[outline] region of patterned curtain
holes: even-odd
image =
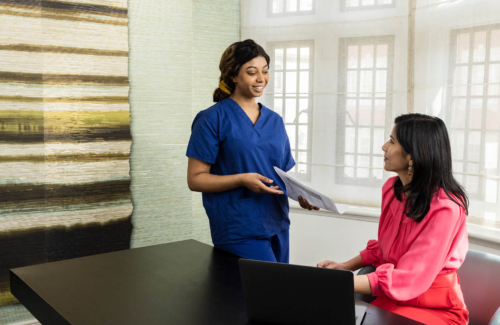
[[[31,265],[130,248],[132,203],[130,196],[129,156],[131,144],[129,104],[127,6],[127,0],[0,0],[0,306],[17,302],[9,290],[9,269]]]

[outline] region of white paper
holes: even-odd
[[[298,198],[299,194],[303,198],[307,200],[310,205],[337,213],[342,214],[346,211],[349,205],[345,204],[335,204],[333,200],[322,194],[304,185],[292,177],[288,175],[283,171],[277,167],[274,167],[275,171],[285,184],[288,197],[298,202]]]

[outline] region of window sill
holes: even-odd
[[[357,206],[351,205],[344,214],[338,214],[327,210],[313,211],[315,210],[310,211],[301,208],[297,201],[289,200],[290,204],[290,213],[307,214],[328,217],[339,218],[369,222],[378,223],[380,215],[380,208]],[[467,229],[469,238],[469,242],[475,244],[500,250],[500,230],[492,227],[483,226],[467,222]]]

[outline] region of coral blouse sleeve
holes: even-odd
[[[369,241],[365,250],[360,251],[360,254],[362,261],[363,266],[370,265],[372,265],[376,267],[380,266],[382,263],[382,254],[377,240],[369,240]]]
[[[446,263],[466,232],[465,219],[465,211],[456,204],[450,200],[437,200],[430,208],[429,212],[419,225],[419,233],[407,251],[400,259],[397,265],[387,263],[379,266],[374,273],[367,274],[372,288],[372,295],[377,296],[382,294],[398,301],[406,301],[417,297],[428,289]]]

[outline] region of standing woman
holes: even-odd
[[[382,203],[378,234],[378,240],[370,240],[366,248],[359,255],[344,263],[329,261],[320,262],[317,266],[335,269],[356,270],[366,265],[376,266],[376,271],[367,275],[356,275],[354,279],[354,292],[364,294],[371,294],[377,297],[372,304],[426,324],[468,324],[468,314],[461,289],[457,271],[463,262],[468,250],[468,239],[466,229],[466,218],[468,211],[468,201],[465,191],[453,177],[450,143],[446,127],[441,119],[421,114],[407,114],[398,117],[388,142],[383,145],[385,170],[397,173],[398,176],[390,178],[382,188]]]
[[[192,132],[187,151],[189,157],[187,178],[189,189],[203,193],[203,204],[209,219],[213,245],[218,248],[246,258],[269,261],[288,263],[289,257],[289,207],[284,185],[274,170],[273,165],[287,171],[294,167],[295,162],[291,154],[289,141],[282,118],[277,114],[254,100],[262,95],[269,80],[269,69],[270,59],[262,47],[250,39],[232,44],[226,49],[222,56],[219,67],[221,72],[219,87],[214,91],[213,99],[216,104],[198,113],[192,125]]]

